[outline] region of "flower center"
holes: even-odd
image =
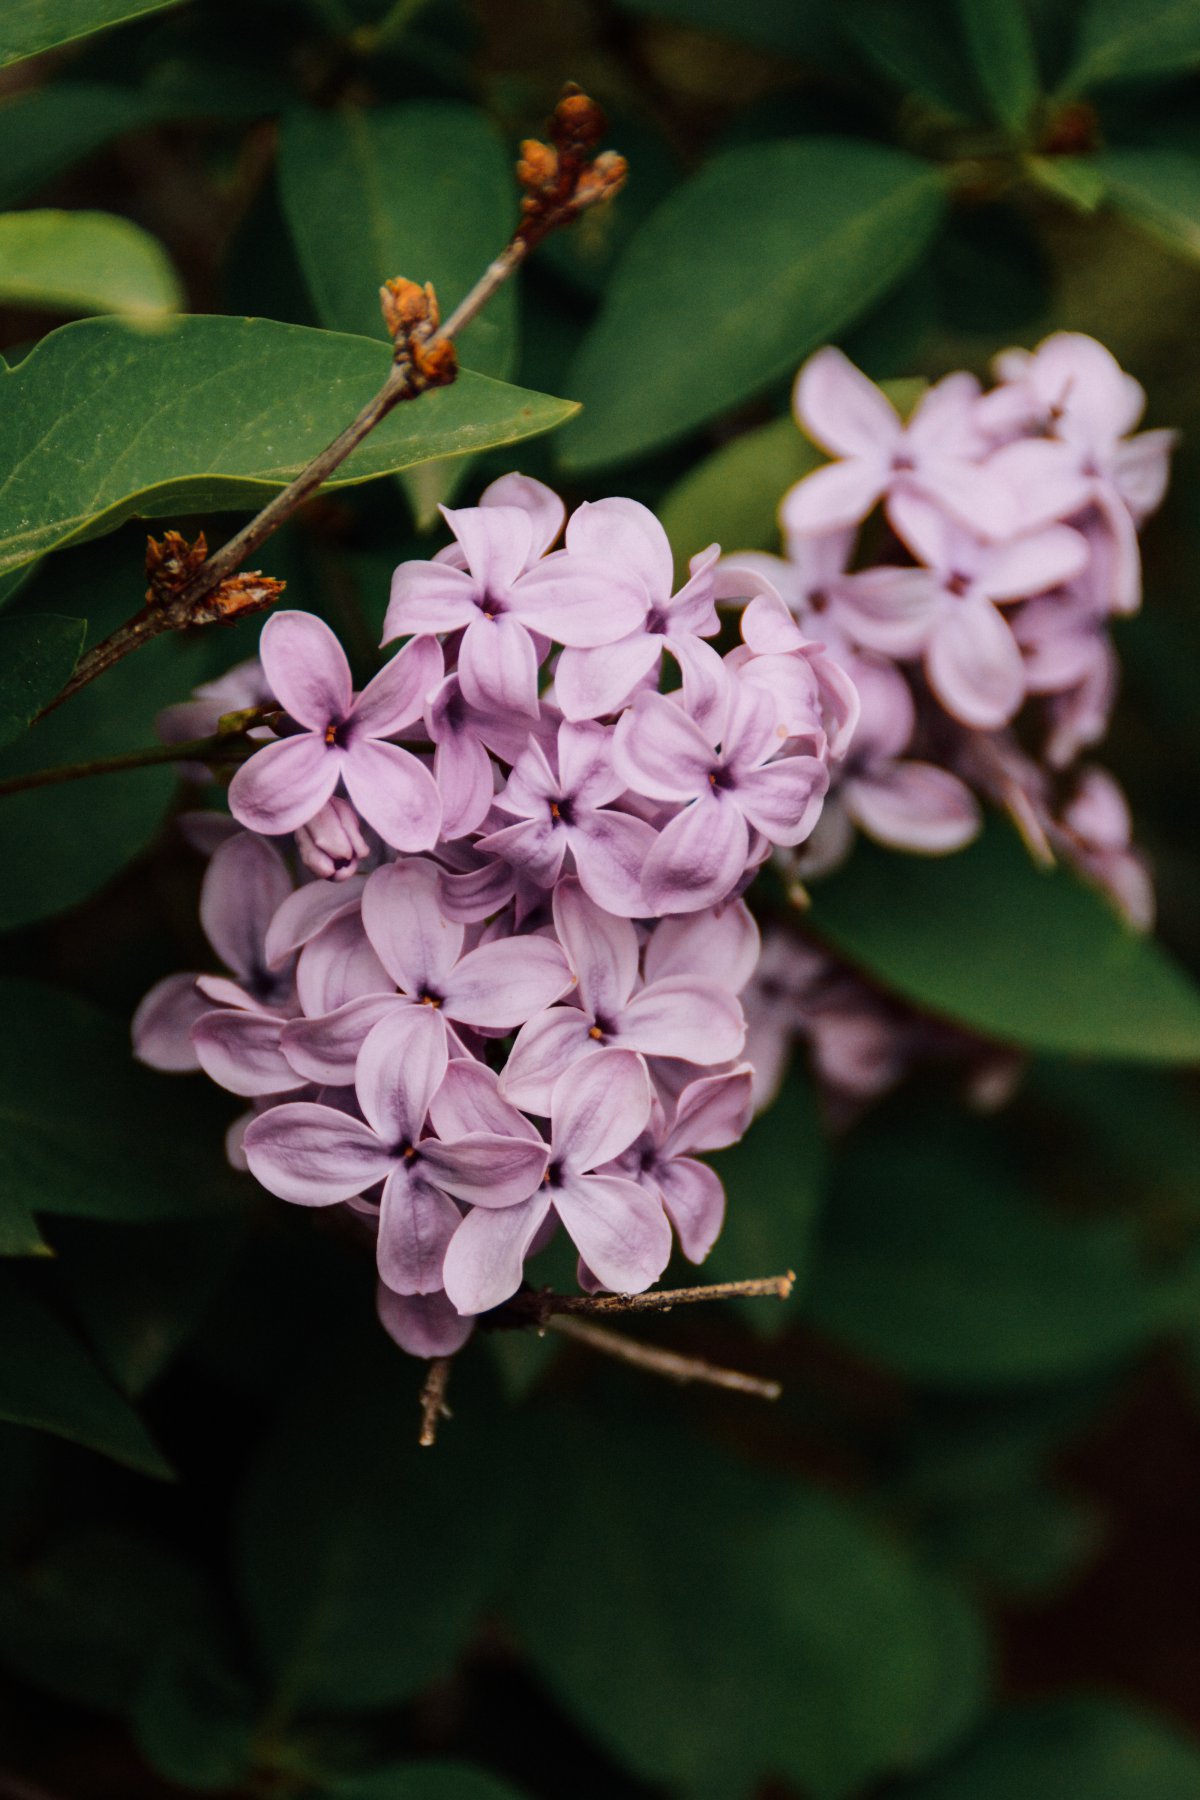
[[[575,816],[573,802],[569,796],[560,796],[555,800],[551,801],[549,809],[551,818],[554,823],[569,827],[575,823]]]
[[[476,603],[479,610],[484,618],[493,621],[506,612],[507,608],[503,597],[493,595],[490,591],[486,591],[478,597]]]
[[[443,998],[428,990],[422,990],[418,997],[420,1004],[437,1010],[443,1006]]]
[[[971,586],[971,577],[962,571],[955,570],[950,572],[945,581],[945,591],[956,597],[964,597],[968,592]]]

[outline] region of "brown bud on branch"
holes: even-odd
[[[148,535],[145,559],[145,572],[149,584],[146,593],[146,603],[151,606],[164,606],[182,589],[204,563],[207,557],[207,542],[202,531],[190,545],[179,531],[167,530],[160,541]]]
[[[574,83],[568,83],[548,125],[550,144],[532,139],[523,142],[515,173],[524,194],[517,236],[531,247],[549,232],[569,223],[586,209],[609,200],[624,183],[629,168],[624,158],[614,152],[595,153],[607,123],[602,109]]]
[[[414,386],[422,390],[452,383],[457,375],[456,353],[452,341],[438,336],[441,318],[437,296],[431,283],[420,284],[402,277],[387,281],[380,289],[380,302],[384,320],[395,347],[395,360],[413,371]]]

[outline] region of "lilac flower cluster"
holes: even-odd
[[[584,1287],[639,1292],[662,1275],[675,1237],[693,1262],[706,1256],[722,1224],[724,1193],[696,1154],[736,1142],[752,1114],[741,993],[758,959],[758,929],[739,894],[772,849],[798,847],[816,826],[833,767],[849,747],[860,707],[851,679],[788,621],[788,641],[718,653],[716,600],[738,582],[718,573],[716,545],[693,560],[689,581],[675,593],[669,544],[653,514],[629,499],[580,506],[565,526],[563,504],[542,485],[514,474],[492,485],[476,508],[445,512],[454,541],[430,561],[405,562],[395,573],[384,641],[404,643],[358,694],[337,638],[316,616],[283,611],[263,627],[259,665],[237,670],[164,723],[168,736],[203,730],[232,705],[267,704],[263,739],[229,786],[230,821],[200,814],[190,828],[212,853],[202,889],[201,922],[227,973],[171,976],[148,994],[134,1021],[136,1052],[158,1069],[200,1069],[253,1107],[231,1132],[230,1151],[271,1193],[298,1205],[343,1208],[375,1235],[382,1321],[398,1343],[419,1354],[447,1353],[465,1340],[474,1318],[516,1293],[527,1261],[561,1227],[575,1244]],[[661,692],[664,657],[677,685]]]

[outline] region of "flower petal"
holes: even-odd
[[[641,875],[650,911],[667,913],[688,913],[712,906],[727,898],[744,873],[749,850],[749,829],[740,807],[727,797],[699,799],[667,824],[647,856]]]
[[[614,1042],[650,1056],[665,1056],[705,1065],[731,1061],[741,1053],[746,1030],[743,1012],[735,996],[716,982],[682,974],[655,982],[635,994],[618,1018]]]
[[[430,1007],[395,1007],[369,1031],[358,1057],[355,1085],[360,1106],[369,1123],[389,1149],[415,1145],[422,1136],[432,1097],[444,1078],[449,1061],[445,1025]]]
[[[962,848],[977,835],[982,822],[979,806],[970,790],[950,771],[919,761],[901,761],[847,781],[842,794],[851,817],[871,838],[889,848],[941,855]]]
[[[594,720],[618,710],[657,666],[662,654],[662,640],[638,630],[614,643],[590,648],[564,648],[555,670],[554,693],[566,720]]]
[[[838,349],[829,345],[808,358],[797,377],[793,397],[794,411],[803,430],[832,456],[875,457],[901,438],[901,419],[887,396]]]
[[[536,1127],[501,1094],[497,1075],[483,1063],[468,1059],[460,1059],[451,1062],[430,1106],[430,1121],[441,1139],[449,1141],[482,1132],[541,1141]]]
[[[579,995],[588,1012],[612,1017],[626,1004],[638,980],[638,935],[629,920],[608,914],[587,896],[577,881],[567,880],[558,884],[553,897],[553,913],[556,932],[578,982]]]
[[[703,1262],[719,1236],[725,1215],[726,1198],[722,1183],[713,1169],[691,1158],[679,1157],[658,1165],[656,1176],[663,1205],[685,1255],[694,1265]]]
[[[468,625],[477,614],[477,583],[469,573],[441,562],[413,559],[402,564],[394,572],[382,640],[384,644],[404,635],[453,631]]]
[[[650,1116],[652,1091],[643,1059],[629,1050],[603,1049],[576,1062],[559,1077],[553,1090],[551,1110],[553,1157],[579,1175],[619,1156],[643,1130]]]
[[[598,1052],[602,1045],[589,1035],[593,1024],[590,1015],[574,1007],[555,1007],[528,1021],[518,1033],[500,1079],[501,1092],[514,1106],[542,1117],[550,1116],[554,1085],[561,1074],[583,1055]]]
[[[864,457],[826,464],[801,479],[784,496],[779,508],[781,529],[790,537],[824,536],[856,525],[866,518],[885,492],[889,479],[886,460]]]
[[[642,1292],[660,1277],[671,1256],[671,1229],[658,1195],[625,1178],[603,1175],[569,1175],[553,1194],[555,1209],[589,1269],[608,1290],[618,1293]]]
[[[469,1134],[448,1143],[429,1137],[422,1142],[417,1168],[448,1193],[465,1202],[487,1208],[503,1208],[523,1202],[540,1186],[549,1161],[549,1147],[541,1138],[482,1132]]]
[[[414,638],[389,660],[356,698],[351,715],[356,731],[371,737],[386,738],[397,734],[421,715],[427,698],[442,680],[444,670],[442,649],[435,637],[419,636]]]
[[[340,883],[312,881],[289,893],[274,914],[266,935],[264,949],[268,967],[277,968],[299,949],[335,920],[358,910],[366,877],[353,876]]]
[[[925,665],[930,684],[944,707],[963,724],[981,729],[992,729],[1007,723],[1018,710],[1024,695],[1024,671],[1019,649],[1003,617],[989,601],[964,599],[944,614],[926,648]]]
[[[381,1202],[376,1255],[379,1278],[389,1288],[400,1294],[440,1293],[444,1288],[442,1268],[446,1250],[462,1219],[458,1207],[437,1188],[412,1176],[405,1165],[394,1166],[385,1185]]]
[[[544,1189],[520,1205],[496,1210],[477,1207],[461,1222],[446,1253],[443,1268],[446,1293],[461,1314],[472,1315],[489,1310],[511,1297],[520,1287],[524,1271],[524,1260],[552,1208],[549,1195]]]
[[[449,842],[480,829],[495,798],[494,766],[484,745],[468,731],[449,735],[437,744],[434,755],[433,774],[442,802],[442,836]]]
[[[815,826],[829,782],[828,768],[822,760],[808,756],[787,756],[759,768],[750,770],[739,778],[736,798],[747,820],[774,845],[793,846],[803,841]]]
[[[446,981],[444,995],[446,1015],[457,1022],[485,1030],[510,1031],[549,1006],[574,985],[574,978],[560,945],[545,937],[523,936],[485,944],[464,956]]]
[[[688,1152],[706,1152],[731,1146],[743,1136],[750,1122],[753,1108],[753,1068],[744,1062],[736,1069],[692,1081],[678,1096],[673,1122],[662,1144],[662,1155],[669,1157]]]
[[[568,551],[554,553],[523,574],[512,591],[511,602],[514,611],[526,625],[563,645],[585,648],[614,642],[637,629],[645,617],[648,597],[641,581],[621,568]]]
[[[671,802],[685,802],[708,791],[709,775],[718,762],[712,745],[684,710],[667,696],[641,693],[618,723],[613,741],[613,760],[617,773],[632,791],[648,798]]]
[[[584,824],[567,832],[581,886],[594,902],[612,915],[625,918],[641,917],[651,910],[641,876],[647,860],[657,841],[653,828],[643,820],[615,811],[606,810],[587,815]]]
[[[302,1205],[323,1206],[353,1198],[386,1176],[391,1162],[388,1152],[365,1123],[333,1108],[306,1101],[273,1107],[250,1122],[243,1137],[243,1147],[250,1170],[263,1187],[278,1197]]]
[[[330,798],[338,783],[343,753],[327,745],[323,738],[308,732],[264,745],[235,771],[227,797],[233,817],[248,830],[269,836],[288,834],[307,822]]]
[[[428,861],[413,859],[384,865],[369,876],[362,902],[363,923],[369,938],[385,969],[400,988],[418,999],[428,993],[440,1000],[461,952],[465,934],[462,925],[447,918],[441,906],[438,869]]]
[[[387,993],[350,1000],[324,1016],[290,1020],[284,1025],[281,1042],[284,1055],[297,1074],[307,1080],[330,1086],[351,1086],[354,1082],[358,1055],[370,1030],[394,1009],[410,1005],[401,995]]]
[[[276,847],[249,833],[239,833],[218,847],[205,874],[200,897],[200,920],[208,940],[222,961],[236,974],[248,979],[264,971],[265,940],[275,913],[292,891],[292,879]]]
[[[333,631],[315,615],[299,611],[273,612],[264,625],[259,639],[259,655],[270,691],[296,722],[312,731],[323,732],[330,723],[340,723],[350,712],[353,691],[349,666],[343,650]]]
[[[609,497],[596,502],[583,502],[572,514],[566,533],[567,548],[601,563],[618,566],[631,572],[643,584],[648,598],[661,603],[671,595],[674,573],[672,552],[666,532],[654,513],[637,501],[622,497]]]
[[[195,974],[179,973],[166,977],[155,984],[143,998],[134,1015],[131,1029],[134,1056],[148,1066],[163,1072],[181,1073],[195,1071],[200,1065],[191,1034],[192,1028],[206,1012],[212,1010],[211,1001],[197,991]]]
[[[719,982],[731,993],[739,994],[749,980],[759,960],[761,940],[757,924],[745,903],[739,899],[719,909],[708,909],[682,917],[664,919],[656,925],[647,944],[644,959],[644,971],[647,984],[675,975],[701,975]]]
[[[247,1097],[285,1093],[304,1085],[281,1052],[282,1018],[271,1013],[229,1010],[208,1011],[193,1027],[192,1039],[200,1065],[210,1078],[229,1091]]]
[[[336,919],[306,944],[300,955],[296,970],[296,990],[302,1011],[311,1018],[324,1016],[349,1002],[369,995],[392,994],[394,985],[367,938],[359,913],[357,909]]]
[[[397,1294],[380,1282],[377,1289],[377,1315],[383,1328],[398,1346],[413,1356],[427,1359],[455,1354],[466,1343],[473,1329],[473,1321],[460,1315],[444,1292],[410,1295]]]
[[[566,508],[560,497],[542,482],[513,471],[490,483],[480,497],[480,506],[500,506],[520,509],[529,516],[531,525],[530,562],[547,553],[562,530],[566,515]]]
[[[441,800],[431,773],[414,755],[398,746],[371,738],[357,741],[346,751],[342,773],[347,791],[362,817],[395,849],[414,853],[434,847],[438,839],[441,823]]]
[[[454,509],[443,506],[439,509],[462,548],[470,571],[483,595],[499,598],[508,592],[530,560],[533,542],[533,523],[529,512],[522,506],[499,505],[494,502],[485,507]]]

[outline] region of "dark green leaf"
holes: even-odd
[[[1028,1600],[1064,1587],[1096,1552],[1104,1538],[1103,1526],[1095,1511],[1050,1488],[1035,1486],[963,1509],[957,1509],[934,1521],[924,1538],[939,1560],[1005,1595]]]
[[[406,1699],[447,1667],[489,1597],[510,1524],[501,1476],[508,1450],[488,1433],[498,1403],[493,1392],[473,1402],[465,1379],[483,1364],[456,1372],[456,1415],[470,1419],[470,1430],[445,1433],[434,1457],[418,1446],[415,1425],[422,1365],[400,1353],[367,1316],[361,1346],[353,1333],[312,1384],[302,1388],[252,1473],[237,1524],[237,1551],[244,1605],[260,1656],[281,1705],[365,1710]],[[486,1500],[480,1492],[479,1474],[489,1468]]]
[[[622,460],[676,439],[792,370],[809,349],[842,331],[880,298],[921,255],[942,217],[942,182],[935,169],[901,152],[853,140],[811,139],[757,144],[720,155],[669,199],[637,233],[617,268],[605,306],[574,367],[571,390],[585,405],[585,413],[563,444],[564,460],[578,470]]]
[[[48,1256],[53,1253],[42,1237],[35,1219],[19,1196],[0,1188],[0,1257]]]
[[[1015,136],[1021,136],[1026,130],[1041,87],[1032,32],[1024,0],[959,0],[959,18],[978,85],[993,118]]]
[[[16,307],[75,314],[122,314],[145,322],[179,309],[183,293],[168,257],[158,241],[129,220],[108,213],[28,210],[0,214],[0,301]]]
[[[172,1471],[152,1442],[139,1418],[93,1362],[83,1347],[49,1308],[22,1288],[7,1270],[0,1269],[0,1418],[71,1439],[145,1474],[169,1478]]]
[[[1071,1697],[1014,1710],[991,1725],[964,1754],[943,1771],[902,1791],[896,1800],[1018,1800],[1145,1800],[1193,1800],[1200,1787],[1200,1751],[1182,1736],[1148,1716],[1110,1700]]]
[[[662,1419],[598,1418],[593,1402],[586,1417],[539,1418],[541,1449],[532,1484],[549,1501],[515,1571],[509,1609],[544,1681],[606,1748],[646,1779],[692,1794],[742,1800],[766,1775],[787,1779],[818,1800],[837,1800],[907,1760],[926,1733],[941,1669],[937,1638],[941,1625],[928,1586],[902,1550],[876,1535],[852,1507],[796,1483],[777,1482],[739,1467]]]
[[[1195,259],[1200,258],[1200,158],[1187,150],[1160,148],[1103,151],[1091,163],[1104,185],[1106,198],[1113,206],[1172,249]]]
[[[18,980],[0,980],[0,1184],[29,1211],[111,1220],[144,1221],[209,1215],[243,1196],[244,1186],[222,1164],[219,1122],[224,1109],[200,1087],[183,1078],[160,1077],[132,1060],[127,1025],[52,987]]]
[[[196,317],[140,329],[114,321],[84,321],[53,332],[0,381],[8,472],[0,502],[0,574],[63,544],[109,531],[126,518],[257,506],[286,483],[345,426],[385,380],[391,353],[385,343],[266,321],[226,317]],[[397,408],[338,471],[330,488],[361,482],[426,461],[504,445],[551,428],[571,416],[571,404],[464,373],[454,385]],[[63,455],[67,433],[73,454]]]
[[[83,620],[45,615],[0,619],[0,747],[18,738],[41,709],[58,693],[72,673],[82,647],[86,626]]]
[[[976,98],[965,57],[956,37],[954,11],[939,0],[915,0],[915,4],[900,9],[887,0],[849,0],[838,15],[848,37],[863,60],[907,98],[915,97],[956,122],[969,120],[976,112]]]
[[[252,1765],[256,1707],[253,1696],[230,1667],[216,1633],[192,1633],[170,1645],[149,1664],[135,1700],[133,1728],[138,1748],[153,1768],[170,1782],[201,1791],[228,1790],[241,1783]]]
[[[925,1604],[930,1614],[940,1670],[930,1689],[925,1717],[908,1745],[907,1765],[919,1770],[944,1758],[978,1722],[988,1703],[992,1657],[986,1622],[976,1606],[967,1599],[965,1593],[951,1581],[932,1579],[925,1583]]]
[[[739,1144],[710,1158],[725,1186],[727,1201],[726,1222],[707,1271],[715,1279],[738,1279],[794,1272],[804,1290],[811,1243],[827,1178],[827,1147],[812,1084],[797,1065],[793,1068],[776,1102],[754,1122]],[[792,1322],[796,1296],[787,1304],[767,1299],[742,1301],[740,1310],[755,1327],[770,1335]]]
[[[951,1389],[1068,1379],[1110,1365],[1150,1334],[1157,1320],[1157,1289],[1141,1269],[1132,1232],[1124,1220],[1085,1221],[1055,1213],[1028,1195],[1018,1173],[1007,1165],[1002,1146],[979,1119],[966,1126],[950,1115],[907,1116],[902,1125],[877,1122],[870,1135],[852,1140],[839,1160],[823,1217],[807,1304],[812,1321],[876,1360],[913,1379]]]
[[[1089,0],[1080,24],[1074,64],[1062,86],[1070,93],[1109,81],[1127,80],[1200,66],[1200,9],[1193,0]]]
[[[509,155],[483,115],[474,106],[421,102],[387,107],[294,111],[285,121],[280,146],[279,177],[284,208],[302,268],[321,322],[332,330],[374,338],[382,334],[378,290],[385,280],[399,276],[434,284],[444,317],[465,294],[504,244],[511,226],[514,201]],[[509,282],[459,340],[462,359],[479,373],[507,380],[516,368],[516,286]]]
[[[156,12],[176,4],[179,0],[7,0],[0,23],[0,68],[122,22]]]
[[[464,1763],[437,1760],[412,1762],[375,1770],[368,1774],[345,1778],[329,1790],[336,1800],[523,1800],[517,1790],[489,1773]]]
[[[7,206],[22,199],[109,140],[157,117],[157,110],[137,92],[113,85],[63,82],[15,95],[0,105],[0,205]]]
[[[207,1628],[210,1602],[203,1584],[194,1571],[164,1547],[126,1532],[90,1526],[71,1533],[29,1558],[0,1583],[0,1660],[29,1680],[66,1699],[114,1713],[128,1714],[148,1671],[175,1638],[190,1639]]]
[[[625,0],[625,9],[636,14],[675,20],[692,27],[804,59],[823,60],[832,50],[835,56],[844,55],[844,45],[836,21],[840,9],[824,0],[808,0],[800,7],[792,0],[760,0],[752,7],[732,9],[726,0]]]
[[[1014,833],[993,823],[969,849],[939,860],[889,854],[863,845],[838,876],[815,887],[810,922],[816,932],[875,978],[915,1003],[1003,1041],[1045,1051],[1144,1061],[1191,1063],[1200,1061],[1200,994],[1161,948],[1124,925],[1100,896],[1066,872],[1036,870]]]
[[[715,541],[727,552],[743,550],[777,551],[779,547],[778,502],[786,489],[825,460],[787,417],[746,432],[714,451],[669,491],[658,510],[682,571],[689,557]]]

